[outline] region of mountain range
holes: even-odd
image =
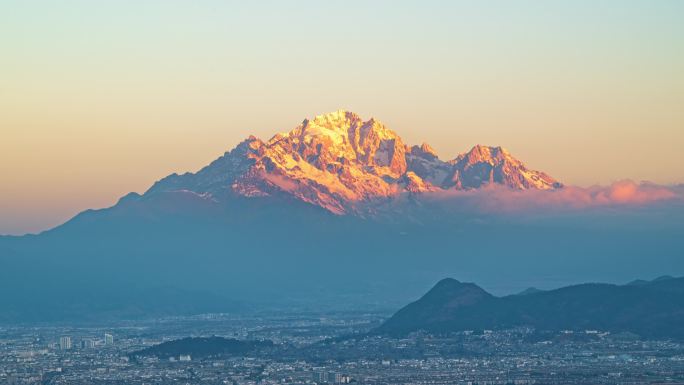
[[[109,208],[84,211],[62,225],[35,235],[0,237],[0,292],[14,294],[0,297],[0,322],[39,322],[71,319],[86,320],[214,311],[234,311],[256,307],[331,306],[346,308],[367,306],[395,309],[439,277],[454,274],[482,283],[500,293],[518,291],[532,285],[543,288],[593,280],[626,281],[636,276],[653,276],[684,271],[680,250],[684,247],[684,201],[670,190],[651,185],[622,184],[609,189],[580,189],[562,184],[543,172],[531,170],[501,147],[478,146],[448,161],[442,161],[428,145],[407,146],[399,136],[376,119],[364,120],[352,112],[340,111],[304,120],[289,132],[275,135],[266,142],[252,136],[196,173],[173,174],[155,182],[144,194],[130,193]]]
[[[247,197],[265,197],[281,194],[291,195],[297,199],[323,208],[335,214],[354,213],[377,202],[405,193],[413,193],[475,189],[495,184],[514,189],[558,189],[563,185],[543,172],[531,170],[501,147],[474,146],[471,150],[448,161],[442,161],[428,144],[417,146],[407,146],[398,135],[376,119],[364,120],[355,113],[340,110],[306,120],[289,132],[276,135],[266,142],[252,136],[197,173],[173,174],[154,184],[145,194],[147,196],[162,192],[190,192],[206,199],[224,200],[236,195]]]
[[[652,281],[639,281],[624,285],[598,284],[594,283],[577,285],[551,290],[499,297],[492,295],[473,283],[465,283],[452,279],[441,280],[420,299],[402,308],[377,329],[374,333],[401,336],[417,331],[436,333],[460,332],[487,329],[509,329],[519,327],[529,327],[543,331],[579,331],[592,330],[616,333],[628,332],[647,338],[665,338],[684,339],[684,278],[663,277]]]

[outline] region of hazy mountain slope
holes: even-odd
[[[661,201],[640,205],[567,208],[531,207],[513,211],[489,208],[488,204],[514,196],[540,198],[575,194],[570,188],[552,189],[557,183],[541,173],[529,170],[502,149],[480,148],[450,162],[441,161],[427,144],[408,148],[397,135],[375,119],[365,120],[350,112],[340,111],[310,120],[265,142],[252,137],[198,172],[164,177],[142,195],[130,193],[111,208],[85,211],[63,225],[35,236],[0,237],[0,291],[14,294],[0,297],[0,321],[98,318],[100,314],[123,316],[232,309],[245,302],[266,306],[285,304],[349,307],[368,306],[396,307],[423,290],[424,285],[450,272],[503,292],[515,292],[531,285],[542,288],[590,280],[625,281],[634,277],[684,271],[680,252],[684,235],[684,205],[679,201]]]
[[[63,226],[36,236],[1,238],[0,291],[14,294],[0,297],[3,320],[41,320],[92,317],[103,311],[114,316],[117,305],[123,315],[132,313],[124,308],[125,298],[150,299],[141,308],[152,313],[174,312],[173,306],[156,306],[164,302],[178,305],[176,310],[193,311],[189,305],[201,303],[189,297],[208,298],[203,292],[226,299],[194,310],[232,310],[235,301],[267,306],[298,303],[319,306],[355,307],[375,304],[394,308],[420,292],[426,283],[446,273],[458,274],[504,292],[517,292],[531,285],[538,287],[594,280],[627,281],[639,276],[655,276],[684,269],[680,254],[682,227],[669,206],[667,215],[655,207],[616,215],[612,210],[523,216],[484,214],[467,207],[445,210],[416,198],[404,202],[393,217],[390,209],[377,219],[335,214],[285,194],[265,200],[237,196],[218,203],[188,192],[172,192],[128,197],[111,209],[84,212]],[[190,293],[186,296],[171,294],[162,302],[159,297],[166,287]]]

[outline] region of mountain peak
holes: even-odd
[[[356,114],[345,110],[339,110],[334,112],[317,116],[311,120],[305,119],[303,123],[288,133],[280,136],[276,141],[268,142],[271,148],[279,147],[285,152],[297,152],[318,169],[338,173],[347,166],[354,164],[368,168],[363,172],[372,172],[379,176],[389,175],[393,178],[398,178],[407,171],[404,157],[405,147],[401,139],[396,133],[374,118],[365,121]]]
[[[376,331],[382,334],[402,334],[415,330],[415,325],[422,323],[427,319],[431,323],[439,324],[447,320],[457,313],[476,305],[495,298],[474,283],[464,283],[451,278],[447,278],[440,281],[421,298],[401,309],[380,327]]]
[[[353,143],[353,138],[349,137],[355,134],[360,137],[372,136],[376,136],[382,139],[396,139],[400,137],[393,131],[389,129],[380,121],[373,117],[365,121],[358,114],[347,110],[342,109],[328,113],[319,115],[311,119],[304,119],[301,125],[294,129],[288,134],[302,135],[306,137],[327,136],[335,139],[336,144],[345,140],[349,143]]]
[[[490,146],[476,145],[468,152],[459,156],[450,162],[455,166],[455,171],[451,177],[451,182],[456,188],[471,189],[496,184],[504,185],[510,188],[523,190],[528,189],[535,189],[546,190],[563,187],[560,183],[545,173],[528,169],[522,162],[515,158],[505,149],[499,146],[495,147]]]
[[[421,151],[424,153],[432,155],[436,157],[438,157],[436,152],[428,143],[424,142],[423,142],[420,147]]]
[[[328,113],[317,115],[312,119],[305,119],[305,121],[311,121],[318,124],[338,124],[350,121],[361,121],[362,119],[359,115],[351,111],[343,109],[339,109]]]
[[[471,283],[461,282],[452,278],[445,278],[438,282],[423,298],[428,299],[444,298],[457,299],[459,303],[469,302],[473,299],[490,296],[487,292],[475,284]]]
[[[299,134],[314,136],[320,135],[335,136],[342,138],[347,136],[349,128],[362,122],[361,116],[343,109],[332,112],[316,116],[312,119],[304,119],[301,125],[290,132],[295,132]]]
[[[471,163],[482,162],[487,162],[491,164],[495,164],[507,160],[511,157],[508,151],[500,146],[487,146],[476,144],[471,150],[466,153],[462,155],[464,159]]]
[[[439,290],[443,288],[447,288],[460,286],[462,283],[459,281],[453,278],[443,278],[435,284],[431,290]]]
[[[409,153],[425,158],[430,159],[437,159],[438,157],[436,152],[429,144],[424,142],[419,146],[415,145],[409,148]]]

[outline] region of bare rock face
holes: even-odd
[[[158,182],[147,192],[187,190],[216,197],[234,194],[249,197],[266,197],[276,194],[287,194],[301,200],[324,208],[336,214],[352,213],[358,203],[386,199],[405,193],[428,193],[446,189],[476,189],[492,183],[515,189],[548,189],[562,187],[554,179],[541,172],[530,170],[500,147],[487,147],[479,146],[449,162],[442,161],[428,144],[408,147],[396,133],[374,118],[365,121],[355,113],[340,110],[304,121],[289,132],[277,134],[266,142],[251,136],[235,148],[196,173],[174,174]]]

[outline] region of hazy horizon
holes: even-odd
[[[143,187],[134,190],[130,190],[113,196],[100,196],[101,200],[95,206],[80,206],[76,204],[68,210],[62,210],[57,214],[49,212],[35,211],[21,207],[22,212],[14,212],[20,217],[6,216],[0,217],[0,235],[18,235],[39,233],[63,224],[81,212],[90,209],[99,209],[109,207],[129,193],[143,193],[157,181],[170,174],[175,173],[182,174],[186,172],[194,173],[223,154],[219,153],[209,160],[194,169],[186,170],[176,170],[152,179],[146,184],[142,182]],[[591,185],[571,184],[566,184],[566,186],[574,188],[573,192],[588,195],[594,194],[596,190],[609,192],[625,183],[636,186],[640,183],[651,184],[651,180],[636,181],[628,178],[623,179],[615,179],[606,184],[596,183]],[[453,159],[458,155],[466,152],[479,143],[474,144],[450,155],[437,154],[444,160]],[[259,138],[266,140],[280,132],[288,132],[290,128],[273,132],[270,136]],[[675,182],[661,185],[665,187],[678,187],[683,183]],[[570,208],[575,203],[563,198],[559,200],[566,203]],[[0,207],[11,213],[10,202],[2,202],[8,204],[7,207]],[[239,143],[235,143],[225,150],[225,152],[232,150]],[[434,147],[433,143],[425,142],[408,143],[408,145],[427,143]],[[86,192],[92,192],[92,190],[80,191],[84,198]],[[672,196],[681,197],[681,193],[677,193]],[[364,119],[376,118],[373,116],[369,116]],[[511,150],[503,144],[504,149]],[[305,119],[313,118],[313,114]],[[25,216],[27,211],[30,216]],[[561,181],[565,182],[560,176]],[[546,171],[542,168],[536,168]]]

